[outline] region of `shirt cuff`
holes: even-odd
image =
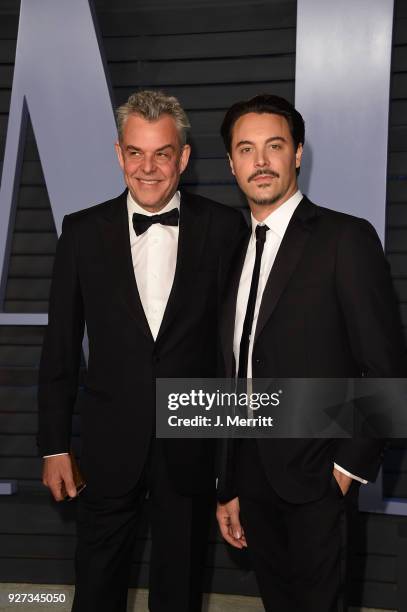
[[[338,465],[339,464],[334,463],[334,467],[339,471],[351,478],[358,481],[363,484],[368,484],[368,481],[352,474],[345,469]]]
[[[69,455],[69,453],[68,452],[64,452],[62,453],[47,455],[43,456],[43,458],[55,457],[56,456]]]

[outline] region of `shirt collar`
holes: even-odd
[[[299,204],[303,198],[301,191],[297,189],[297,192],[275,210],[266,218],[260,224],[266,225],[276,234],[282,239],[293,214]],[[252,235],[254,236],[256,228],[260,222],[255,219],[251,213]]]
[[[142,214],[148,216],[152,216],[155,214],[160,214],[165,213],[175,208],[180,208],[180,193],[178,190],[171,199],[166,205],[166,206],[157,213],[149,212],[140,206],[134,199],[128,190],[127,197],[127,203],[128,213],[131,218],[134,213]]]

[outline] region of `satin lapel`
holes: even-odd
[[[129,314],[135,321],[143,333],[154,342],[143,308],[138,290],[133,267],[130,244],[127,205],[127,190],[122,195],[107,205],[101,216],[98,220],[106,259],[106,268],[110,270],[110,277],[114,285],[113,291],[117,292],[128,310]]]
[[[203,262],[203,252],[210,215],[200,207],[194,205],[194,198],[189,194],[181,192],[180,209],[179,233],[175,276],[156,342],[161,338],[172,322],[178,310],[188,297],[189,287],[196,279],[196,275],[202,273],[199,269]]]
[[[236,305],[240,279],[250,238],[250,231],[248,230],[247,234],[243,237],[230,257],[223,276],[224,287],[222,293],[223,298],[221,304],[220,327],[220,331],[222,352],[226,367],[226,377],[231,377],[235,374],[232,372],[234,329],[235,321]]]
[[[317,214],[317,207],[304,197],[294,213],[285,233],[264,290],[256,328],[255,341],[261,333],[266,323],[271,316],[286,286],[299,262],[305,246],[311,234],[312,230],[313,221]]]

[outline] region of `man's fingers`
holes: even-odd
[[[239,521],[235,522],[234,524],[230,524],[228,528],[228,533],[231,538],[233,538],[234,542],[240,544],[239,548],[247,547],[247,544],[243,529],[241,526]]]
[[[70,497],[76,497],[77,491],[73,480],[72,476],[61,477],[60,479],[52,481],[48,485],[55,500],[58,501],[62,501],[67,495]]]
[[[223,537],[229,544],[236,548],[241,549],[244,547],[244,542],[240,539],[236,539],[233,534],[231,528],[229,524],[224,523],[222,526],[220,524],[220,530]]]
[[[240,547],[235,543],[235,539],[230,535],[229,530],[229,525],[225,522],[223,523],[219,523],[219,526],[222,537],[230,544],[233,546]]]
[[[231,545],[236,548],[241,549],[247,546],[246,540],[244,536],[244,533],[239,521],[238,502],[233,500],[231,503],[225,504],[218,504],[217,515],[218,524],[222,537]]]
[[[239,549],[243,549],[245,546],[245,544],[240,540],[236,540],[234,537],[227,534],[227,535],[224,536],[225,541],[229,543],[232,546]]]
[[[63,481],[62,480],[58,482],[50,482],[48,486],[53,496],[56,501],[62,501],[64,498],[64,496],[62,488]]]
[[[222,536],[228,543],[237,548],[243,548],[240,542],[235,540],[233,536],[230,532],[230,518],[225,506],[218,504],[218,507],[216,515],[220,531]]]
[[[43,484],[49,488],[53,496],[56,501],[62,501],[67,494],[70,497],[76,497],[77,493],[73,478],[71,459],[68,454],[44,459],[43,476]]]
[[[71,473],[70,477],[64,479],[64,487],[62,487],[62,495],[66,490],[66,494],[71,498],[76,497],[77,493],[77,491],[76,487],[74,483],[72,474]]]
[[[230,529],[232,534],[235,538],[239,540],[242,536],[243,532],[242,526],[241,526],[238,513],[233,512],[230,516]]]

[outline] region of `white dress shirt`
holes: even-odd
[[[252,379],[252,360],[253,346],[259,311],[265,287],[283,238],[292,216],[303,197],[302,193],[298,190],[295,194],[275,210],[260,223],[251,215],[252,230],[241,275],[238,292],[236,307],[233,349],[236,363],[236,373],[239,367],[239,355],[240,345],[247,306],[256,253],[256,237],[255,233],[257,225],[267,225],[269,229],[266,233],[266,237],[261,262],[258,287],[248,353],[247,379]],[[346,470],[335,463],[335,467],[346,475],[365,484],[367,481],[351,474]]]
[[[293,196],[269,215],[261,224],[251,215],[252,230],[241,275],[236,306],[235,324],[233,350],[236,362],[236,372],[239,367],[239,354],[240,344],[249,295],[256,254],[256,225],[266,225],[270,228],[266,233],[266,238],[262,255],[257,296],[255,306],[252,330],[249,343],[247,378],[252,378],[252,360],[253,344],[259,311],[264,289],[281,243],[288,225],[295,210],[303,197],[299,190]]]
[[[179,231],[179,226],[169,226],[156,223],[151,225],[147,231],[137,237],[134,229],[132,220],[133,212],[149,216],[156,214],[148,212],[135,202],[128,191],[127,202],[130,242],[131,253],[135,278],[143,308],[154,340],[156,340],[174,280],[176,266]],[[165,207],[158,212],[162,214],[176,208],[180,209],[180,194],[178,190]],[[69,454],[64,452],[53,455],[47,455],[43,458]]]
[[[136,203],[128,191],[127,202],[131,253],[135,277],[142,305],[154,340],[156,340],[174,280],[177,256],[179,230],[179,226],[170,226],[157,223],[151,225],[147,231],[137,237],[134,230],[132,219],[134,213],[150,216],[157,214],[148,212]],[[158,214],[163,214],[175,208],[180,208],[180,193],[176,192],[170,201]]]

